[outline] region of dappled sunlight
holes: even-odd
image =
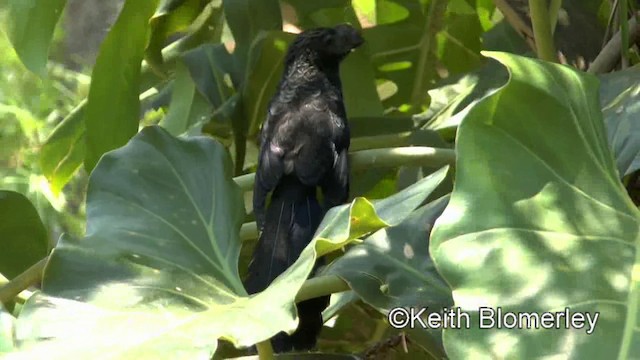
[[[519,337],[507,331],[497,331],[489,336],[488,342],[492,349],[493,355],[498,358],[502,359],[509,358],[515,354],[521,353],[521,349],[519,349],[519,345],[520,341]]]
[[[602,135],[598,109],[584,102],[595,97],[593,78],[580,77],[566,68],[562,69],[528,59],[518,59],[500,53],[499,59],[510,68],[512,80],[496,97],[487,99],[469,112],[458,133],[458,165],[455,191],[449,206],[436,224],[433,253],[438,268],[452,288],[455,303],[479,318],[482,306],[505,312],[536,314],[548,313],[563,319],[587,316],[589,325],[570,325],[566,320],[553,330],[517,329],[509,331],[471,329],[469,336],[445,330],[445,338],[474,340],[454,350],[470,357],[476,344],[490,345],[481,354],[502,358],[531,353],[547,357],[570,356],[579,348],[588,347],[593,354],[613,353],[617,348],[622,331],[636,321],[633,309],[627,309],[630,294],[632,267],[636,259],[636,246],[640,235],[637,209],[631,204],[615,172]],[[516,99],[526,95],[537,100],[524,103]]]

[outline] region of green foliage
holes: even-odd
[[[106,152],[124,145],[138,130],[137,121],[139,117],[138,110],[140,106],[139,99],[140,66],[148,39],[149,19],[155,10],[158,1],[143,1],[127,0],[116,22],[104,41],[92,73],[92,80],[84,116],[87,140],[86,145],[85,168],[90,172],[101,156]],[[122,75],[115,77],[113,73]]]
[[[11,20],[7,30],[14,48],[22,61],[28,69],[41,76],[45,76],[50,44],[53,38],[54,29],[62,13],[67,0],[9,0],[9,13],[8,15]]]
[[[456,187],[446,210],[436,223],[430,247],[437,267],[453,290],[456,305],[472,313],[474,323],[478,323],[478,306],[499,307],[504,311],[531,312],[579,311],[600,313],[596,331],[590,335],[584,329],[573,331],[562,330],[482,329],[444,330],[444,342],[448,355],[457,358],[519,357],[522,353],[532,357],[555,356],[569,353],[576,358],[629,357],[637,341],[637,283],[632,272],[638,265],[637,255],[639,214],[619,181],[605,135],[598,99],[597,80],[593,75],[582,75],[569,68],[501,53],[488,53],[509,69],[510,81],[496,93],[482,100],[467,114],[459,130],[456,149],[458,153]],[[502,342],[493,342],[497,335],[519,346],[505,347]],[[535,102],[520,101],[525,96],[536,98]]]
[[[401,306],[428,306],[434,308],[451,306],[452,302],[449,288],[435,270],[433,263],[429,261],[428,247],[424,246],[427,242],[432,225],[445,208],[448,199],[443,198],[428,205],[423,206],[402,222],[374,233],[365,239],[362,245],[351,248],[344,256],[332,263],[326,273],[339,275],[345,279],[353,290],[366,302],[375,307],[381,312],[387,314],[390,309]],[[401,242],[394,241],[397,239],[406,239]]]
[[[23,309],[17,325],[21,329],[19,340],[29,343],[42,338],[56,338],[55,342],[38,344],[21,355],[29,356],[46,353],[54,357],[69,355],[91,357],[95,354],[156,358],[173,354],[190,354],[195,358],[216,350],[216,338],[222,337],[239,346],[247,346],[266,339],[282,330],[292,330],[295,326],[294,297],[310,272],[318,251],[320,255],[343,246],[363,234],[400,222],[416,208],[442,180],[447,171],[441,171],[390,198],[373,204],[362,198],[332,210],[323,221],[314,242],[306,248],[299,260],[260,295],[248,298],[238,276],[239,230],[244,215],[240,190],[231,178],[231,164],[224,149],[219,143],[203,137],[178,140],[159,127],[146,127],[125,146],[103,157],[90,177],[87,202],[88,212],[87,236],[82,240],[62,239],[49,261],[43,282],[44,295],[33,296]],[[268,316],[255,317],[251,315],[266,311]],[[75,321],[70,318],[70,314],[80,314]],[[122,323],[123,316],[130,320]]]
[[[0,220],[0,295],[28,267],[38,262],[55,245],[45,264],[42,284],[0,304],[0,352],[8,359],[57,358],[224,358],[247,355],[246,348],[296,327],[295,301],[332,293],[332,304],[324,313],[326,325],[318,341],[320,354],[280,356],[276,358],[424,358],[633,357],[637,350],[637,269],[638,225],[637,210],[619,179],[632,191],[638,173],[637,98],[638,66],[596,77],[566,66],[533,60],[536,40],[555,46],[573,63],[580,56],[591,62],[603,39],[592,30],[602,24],[575,28],[596,18],[605,23],[614,9],[607,0],[567,1],[548,18],[530,20],[527,9],[513,1],[471,0],[268,0],[127,0],[101,47],[90,81],[56,63],[61,29],[56,26],[66,1],[8,0],[6,24],[9,40],[0,39]],[[241,282],[257,234],[251,208],[252,173],[257,159],[257,135],[282,72],[284,54],[296,31],[347,22],[362,30],[366,42],[341,65],[344,98],[351,129],[351,202],[331,209],[298,260],[263,292],[248,297]],[[600,311],[594,335],[578,330],[477,329],[479,306],[501,307],[504,311]],[[471,329],[393,329],[386,316],[395,307],[426,307],[434,314],[453,306],[473,314]],[[524,40],[522,27],[551,21],[556,36]],[[318,256],[326,256],[329,264],[312,279],[307,279]],[[611,31],[627,30],[624,11]],[[635,49],[620,51],[633,66]],[[83,218],[86,193],[86,233]]]
[[[0,189],[16,191],[26,196],[36,207],[47,229],[52,230],[49,238],[52,242],[60,230],[80,233],[83,226],[78,220],[78,215],[82,210],[75,207],[76,202],[80,203],[83,198],[72,191],[63,194],[48,183],[38,162],[40,148],[58,121],[70,111],[75,102],[79,101],[77,94],[85,91],[86,79],[83,75],[66,70],[54,63],[50,64],[49,77],[41,78],[28,71],[12,48],[8,38],[2,33],[0,41],[0,118],[2,122],[0,129]],[[10,15],[7,11],[0,11],[0,18],[4,24]],[[54,45],[59,43],[61,34],[57,30],[53,40]],[[75,187],[78,181],[74,181],[69,187]],[[68,206],[73,206],[75,210],[69,211]],[[71,179],[71,173],[65,184]]]
[[[0,254],[0,273],[9,278],[17,276],[46,255],[48,251],[48,238],[46,229],[42,223],[36,210],[25,196],[16,192],[0,190],[0,246],[3,250]]]

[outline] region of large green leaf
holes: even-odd
[[[275,0],[223,0],[222,2],[227,23],[233,35],[235,46],[233,53],[234,60],[237,64],[236,68],[241,70],[244,75],[242,97],[238,99],[238,104],[233,111],[234,153],[235,170],[236,174],[242,173],[244,168],[244,161],[247,154],[247,134],[252,141],[257,131],[256,118],[262,119],[266,112],[259,113],[263,108],[264,88],[258,92],[257,99],[247,99],[246,86],[266,87],[270,92],[275,86],[272,80],[278,76],[271,73],[281,67],[281,57],[276,55],[265,62],[256,63],[257,59],[270,53],[271,41],[265,38],[265,33],[276,33],[282,31],[282,19],[279,2]],[[259,79],[254,79],[256,72]]]
[[[227,23],[233,35],[236,48],[233,52],[240,64],[238,68],[245,69],[247,62],[249,50],[250,46],[261,31],[277,31],[282,30],[282,20],[279,2],[276,0],[222,0],[223,6]]]
[[[106,152],[124,145],[138,130],[139,108],[140,69],[149,34],[149,21],[155,10],[159,0],[140,1],[134,0],[127,0],[116,22],[107,35],[101,46],[92,74],[92,79],[84,116],[86,131],[86,143],[85,166],[87,171],[91,171],[101,156]]]
[[[238,346],[247,346],[266,339],[280,331],[290,331],[296,327],[294,297],[310,273],[316,258],[316,241],[305,249],[300,259],[263,292],[248,299],[238,276],[239,231],[244,214],[240,190],[231,179],[230,162],[223,147],[211,139],[200,137],[184,140],[175,139],[159,127],[147,127],[135,136],[127,146],[105,155],[91,175],[88,193],[88,216],[87,235],[83,240],[62,239],[52,255],[45,271],[42,294],[30,298],[17,322],[17,337],[25,345],[15,358],[32,358],[46,354],[48,358],[78,357],[91,358],[99,354],[103,358],[208,358],[216,347],[216,339],[223,337]],[[333,209],[325,219],[317,237],[320,254],[342,246],[359,236],[400,221],[423,202],[432,187],[436,187],[446,173],[446,168],[393,197],[372,204],[361,197],[349,205]]]
[[[476,0],[455,0],[450,1],[445,15],[443,29],[436,35],[438,57],[441,62],[447,69],[450,74],[459,74],[473,69],[479,66],[481,62],[480,50],[482,49],[481,38],[484,32],[480,21],[479,14],[475,8]]]
[[[465,117],[466,113],[476,102],[489,95],[502,86],[507,81],[508,75],[504,68],[494,61],[489,61],[486,65],[477,70],[458,77],[453,77],[444,81],[437,87],[429,91],[431,102],[429,109],[424,113],[415,115],[414,119],[418,125],[426,129],[438,130],[447,140],[454,140],[456,132],[461,120]]]
[[[615,156],[620,178],[640,169],[640,122],[637,118],[640,114],[640,104],[638,100],[640,93],[640,65],[621,71],[602,75],[600,92],[604,118],[609,142]]]
[[[434,63],[435,36],[439,27],[446,7],[445,2],[438,0],[424,13],[422,4],[417,0],[403,0],[401,1],[383,1],[378,4],[378,25],[364,30],[364,36],[371,53],[371,60],[376,69],[376,78],[391,81],[397,88],[397,92],[384,100],[385,107],[399,107],[414,102],[426,105],[426,92],[436,75]]]
[[[9,38],[21,61],[29,70],[41,76],[45,76],[47,71],[46,66],[48,58],[49,47],[53,37],[55,27],[61,15],[67,0],[9,0],[8,4],[9,13],[7,17],[8,22],[7,30]]]
[[[241,81],[240,76],[240,72],[232,56],[222,44],[205,44],[182,54],[182,59],[187,66],[199,92],[216,108],[220,107],[234,93],[234,87],[239,86]]]
[[[429,235],[435,221],[445,208],[448,198],[444,197],[417,210],[399,224],[378,231],[367,237],[363,243],[354,246],[343,256],[331,264],[325,272],[342,277],[363,300],[385,314],[394,307],[431,306],[437,310],[452,303],[450,290],[437,273],[429,255],[428,246]]]
[[[340,248],[347,242],[366,234],[386,227],[396,225],[406,218],[411,212],[422,204],[428,196],[445,178],[449,167],[445,166],[432,174],[411,186],[387,198],[371,202],[363,198],[356,198],[351,204],[332,208],[325,216],[315,235],[315,240],[321,239],[318,249],[321,255]]]
[[[523,358],[556,357],[581,359],[590,358],[627,358],[638,353],[638,307],[640,290],[637,277],[639,234],[638,213],[618,179],[613,158],[609,150],[598,101],[597,79],[567,67],[502,53],[487,53],[508,68],[510,75],[508,83],[496,93],[482,100],[468,112],[458,131],[456,184],[448,206],[437,222],[432,235],[431,252],[439,271],[453,289],[455,305],[471,314],[470,329],[444,329],[444,343],[448,355],[453,358]],[[565,329],[565,323],[561,321],[556,329],[479,329],[479,310],[482,306],[509,312],[537,313],[562,311],[599,313],[595,330],[590,336],[587,328]]]
[[[443,197],[417,210],[397,225],[380,230],[371,235],[361,244],[354,246],[342,257],[331,264],[325,272],[329,274],[335,274],[343,278],[358,295],[359,297],[385,315],[394,307],[426,307],[435,312],[452,305],[451,290],[437,272],[428,252],[429,235],[435,221],[447,205],[448,197]]]
[[[46,256],[48,248],[48,237],[47,232],[35,208],[27,198],[19,193],[11,191],[0,191],[0,274],[10,279],[20,274]]]
[[[375,73],[370,61],[370,57],[367,49],[367,45],[365,45],[351,54],[343,61],[340,70],[340,74],[342,82],[344,101],[347,114],[350,117],[378,116],[382,116],[384,110],[376,89],[375,77]]]
[[[27,342],[50,337],[57,340],[38,344],[22,353],[26,358],[41,351],[51,354],[47,358],[56,358],[71,354],[85,358],[98,354],[106,358],[134,357],[139,358],[208,358],[216,347],[216,338],[225,337],[240,346],[247,346],[276,334],[283,327],[294,328],[293,292],[276,289],[248,299],[238,275],[237,262],[240,249],[239,230],[244,214],[241,192],[230,176],[230,162],[223,147],[218,143],[203,136],[184,141],[172,137],[159,127],[147,127],[135,136],[128,145],[104,156],[90,177],[87,210],[88,217],[87,236],[83,240],[63,239],[53,253],[46,270],[43,285],[44,294],[30,300],[19,318],[18,333],[20,339]],[[270,314],[263,318],[251,314]],[[247,325],[233,327],[227,324]]]

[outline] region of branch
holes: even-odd
[[[0,288],[0,303],[7,303],[14,299],[19,294],[30,286],[39,282],[42,278],[43,271],[49,257],[47,256],[7,283]]]
[[[365,169],[404,166],[411,165],[434,166],[443,166],[448,164],[455,165],[456,155],[455,151],[451,149],[416,146],[375,149],[357,151],[350,154],[350,159],[353,169],[358,170]],[[233,178],[243,191],[251,191],[255,178],[255,173],[251,173]]]
[[[261,342],[257,344],[256,345],[257,350],[259,359],[262,360],[270,360],[274,358],[274,355],[272,347],[269,339],[266,340]]]
[[[621,31],[618,31],[607,44],[589,67],[588,72],[593,74],[606,73],[613,69],[620,58],[622,46],[622,36]],[[640,37],[640,27],[637,22],[637,14],[633,18],[629,20],[629,43],[635,43]]]
[[[536,46],[538,58],[546,61],[558,63],[558,59],[555,48],[552,32],[552,27],[550,20],[549,13],[546,0],[529,0],[530,14],[533,27]]]
[[[306,280],[300,289],[295,299],[297,303],[310,299],[350,290],[349,285],[342,279],[336,275],[325,275]]]
[[[413,87],[410,100],[412,106],[417,109],[420,109],[424,103],[426,92],[425,86],[429,77],[425,71],[429,71],[435,67],[432,51],[436,46],[436,34],[443,28],[443,21],[446,11],[448,0],[433,0],[430,3],[422,36],[419,43],[419,53],[416,67],[418,70]]]

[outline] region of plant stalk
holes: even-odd
[[[0,303],[7,303],[11,301],[19,294],[30,286],[39,282],[42,278],[44,268],[48,261],[49,257],[47,256],[7,283],[0,287]]]
[[[434,68],[435,63],[433,51],[436,46],[436,34],[442,29],[447,6],[449,1],[447,0],[434,0],[430,2],[427,17],[419,45],[419,53],[416,67],[417,72],[413,86],[411,98],[411,105],[416,109],[420,109],[425,105],[426,93],[429,77],[429,71]]]
[[[622,31],[618,31],[605,46],[600,53],[594,60],[587,71],[594,74],[605,73],[613,69],[620,58],[621,50],[623,45],[622,36]],[[628,24],[629,32],[629,43],[633,43],[640,39],[640,24],[638,24],[637,18],[638,14],[636,13],[634,17],[630,19]]]
[[[392,167],[412,165],[434,166],[455,165],[456,154],[454,150],[450,149],[416,146],[410,146],[408,147],[402,147],[378,149],[373,149],[357,151],[350,154],[350,159],[353,169],[358,170],[363,169]],[[255,178],[255,173],[242,175],[234,178],[234,180],[244,191],[248,191],[252,190]]]
[[[558,63],[558,58],[556,52],[552,34],[550,18],[546,0],[529,0],[530,14],[533,27],[538,59],[539,58],[546,61]]]
[[[349,285],[341,278],[335,275],[324,275],[306,280],[300,289],[295,299],[296,303],[306,300],[336,293],[350,290]]]
[[[257,344],[256,345],[257,350],[258,354],[260,360],[270,360],[274,358],[274,355],[272,347],[269,339],[266,340]]]

